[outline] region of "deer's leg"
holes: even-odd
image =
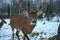
[[[27,39],[30,40],[28,36],[26,34]]]
[[[25,36],[27,39],[28,40],[30,40],[26,33],[24,33],[24,40],[25,40]]]
[[[12,40],[14,40],[14,28],[12,28]]]
[[[18,38],[18,40],[20,40],[19,35],[19,30],[17,30],[16,35]]]
[[[24,40],[25,40],[25,34],[23,39]]]

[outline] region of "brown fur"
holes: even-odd
[[[30,23],[33,20],[27,17],[24,16],[14,16],[11,19],[10,23],[13,28],[16,28],[22,30],[23,32],[30,33],[29,31],[31,31],[32,28],[33,28],[34,25],[33,26],[32,25],[30,25]],[[29,26],[32,26],[32,27]],[[31,28],[31,29],[30,28]],[[29,29],[29,30],[28,29]]]

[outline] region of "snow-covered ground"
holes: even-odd
[[[50,21],[46,21],[46,19],[43,20],[45,21],[37,20],[37,23],[35,27],[32,32],[33,34],[35,32],[40,34],[36,37],[37,36],[32,37],[30,36],[31,34],[28,35],[31,40],[40,40],[41,37],[47,39],[50,37],[55,36],[53,35],[57,35],[58,28],[59,24],[59,22],[56,22],[58,18],[56,16]],[[1,29],[0,32],[0,40],[11,40],[12,38],[12,33],[11,26],[7,24],[11,23],[10,22],[10,19],[6,19],[4,20],[8,23],[6,24],[4,24]],[[20,35],[19,33],[21,40],[23,40],[23,34],[20,30]],[[17,40],[16,34],[15,36],[15,40]],[[15,31],[16,33],[16,28]],[[58,17],[60,18],[60,16]],[[0,21],[1,21],[1,20],[0,19]],[[60,20],[60,19],[59,19],[59,20]]]
[[[39,21],[38,19],[36,26],[33,30],[32,32],[35,32],[40,33],[38,37],[42,36],[43,38],[47,38],[52,37],[56,35],[57,35],[58,28],[59,24],[58,22],[54,22],[44,21]],[[41,35],[41,33],[42,33],[42,34]]]

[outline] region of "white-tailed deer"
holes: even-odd
[[[27,37],[28,40],[30,39],[28,38],[27,34],[30,34],[33,29],[34,28],[36,24],[31,24],[33,18],[36,18],[38,16],[37,13],[38,12],[29,12],[31,13],[26,13],[26,16],[15,16],[11,17],[10,24],[12,28],[13,31],[14,29],[14,28],[22,30],[23,34],[24,32],[24,37]],[[17,30],[16,35],[18,38],[20,40],[19,37],[18,33],[20,32]],[[13,38],[14,34],[12,34],[12,38],[13,36],[12,40],[14,40],[14,36]],[[25,40],[25,38],[23,39]]]
[[[14,30],[14,28],[16,28],[22,30],[22,33],[23,31],[25,38],[26,36],[28,40],[30,39],[27,37],[27,34],[30,34],[33,29],[34,28],[36,24],[36,21],[38,20],[36,20],[39,15],[41,14],[39,10],[39,13],[38,11],[36,12],[28,12],[27,11],[26,16],[15,16],[11,17],[10,25],[12,26],[12,30]],[[45,9],[45,5],[42,5],[41,11],[43,11]],[[18,35],[19,31],[17,31],[16,34],[19,40],[20,40]],[[33,24],[34,22],[35,24]],[[14,40],[14,38],[12,39]],[[32,24],[32,22],[33,22],[33,23]]]

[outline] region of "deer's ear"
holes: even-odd
[[[24,15],[28,17],[28,11],[26,11],[26,15]]]

